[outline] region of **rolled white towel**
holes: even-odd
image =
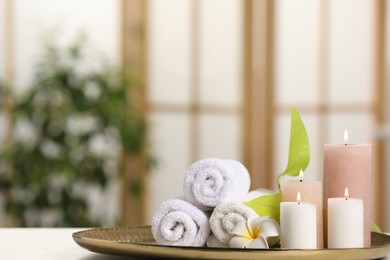
[[[199,247],[204,246],[210,233],[209,221],[208,220],[208,215],[190,203],[180,199],[173,199],[163,202],[152,218],[152,233],[158,245],[190,246]]]
[[[197,161],[190,166],[187,171],[184,179],[183,192],[185,200],[205,211],[210,210],[223,203],[247,194],[250,188],[250,178],[249,173],[245,166],[238,161],[230,159],[224,159],[208,158]]]
[[[255,198],[265,195],[273,193],[273,191],[265,189],[258,189],[250,192],[245,196],[240,198],[241,202],[237,200],[224,203],[216,207],[213,211],[211,215],[209,220],[212,233],[208,239],[207,246],[212,247],[223,247],[222,245],[228,246],[230,241],[233,236],[231,232],[235,227],[237,223],[243,220],[246,220],[251,217],[256,217],[259,215],[249,207],[243,204],[243,202],[249,201]],[[216,242],[217,239],[220,243]]]
[[[226,202],[216,207],[213,211],[209,220],[212,233],[222,244],[228,245],[232,237],[231,231],[234,229],[237,223],[243,220],[247,220],[249,218],[259,216],[256,212],[241,202]]]

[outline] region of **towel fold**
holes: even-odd
[[[179,199],[173,199],[163,202],[159,208],[155,213],[152,220],[152,233],[158,245],[192,246],[197,247],[204,246],[210,233],[208,217],[203,211],[186,201]]]
[[[210,210],[219,205],[235,198],[241,197],[248,193],[250,186],[250,178],[249,173],[245,166],[238,161],[229,159],[224,159],[208,158],[197,161],[190,166],[187,171],[184,179],[183,192],[185,200],[205,211]]]
[[[237,223],[243,220],[247,221],[246,220],[251,217],[256,217],[259,215],[249,207],[242,203],[261,196],[273,193],[273,191],[265,189],[258,189],[250,192],[245,196],[240,198],[241,202],[237,200],[224,203],[216,207],[213,211],[211,215],[209,220],[212,233],[207,241],[207,246],[212,247],[228,247],[230,241],[233,236],[231,232],[235,227]]]
[[[262,196],[265,195],[267,195],[275,193],[276,192],[268,189],[260,188],[259,189],[253,190],[248,193],[243,197],[238,200],[241,202],[246,202]]]
[[[229,244],[223,243],[216,238],[214,234],[210,234],[208,238],[207,239],[206,243],[207,247],[216,248],[229,248]]]

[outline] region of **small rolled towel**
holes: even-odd
[[[187,246],[199,247],[204,246],[210,233],[209,221],[208,220],[208,215],[190,203],[180,199],[171,199],[162,203],[152,218],[152,232],[157,244],[162,245]]]
[[[212,233],[222,244],[228,245],[232,237],[231,231],[234,229],[237,223],[243,220],[247,220],[249,218],[259,216],[256,212],[241,202],[226,202],[216,207],[213,211],[209,220]]]
[[[230,159],[207,158],[194,162],[188,169],[184,179],[183,192],[185,200],[205,211],[210,210],[219,205],[235,198],[241,197],[248,193],[250,186],[250,176],[248,171],[244,165],[238,161]]]
[[[212,247],[223,247],[222,245],[228,247],[230,241],[233,236],[231,232],[235,227],[237,223],[243,220],[247,221],[246,220],[251,217],[256,217],[259,215],[249,207],[242,203],[264,195],[273,193],[272,191],[265,189],[259,189],[250,192],[244,197],[241,198],[241,201],[232,201],[224,203],[216,207],[213,211],[211,215],[209,220],[212,233],[207,242],[207,246]],[[220,243],[216,242],[217,239]]]

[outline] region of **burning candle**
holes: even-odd
[[[304,175],[301,169],[298,180],[294,180],[284,181],[281,182],[281,188],[282,202],[292,202],[296,200],[296,196],[297,192],[300,192],[302,202],[308,202],[312,203],[316,205],[317,231],[317,248],[324,248],[323,229],[323,198],[322,183],[318,181],[309,181],[304,179]]]
[[[353,193],[352,196],[363,200],[364,212],[364,247],[371,247],[371,208],[372,186],[372,144],[348,144],[348,133],[346,129],[344,135],[344,144],[324,144],[324,202],[325,212],[324,216],[327,216],[326,209],[328,199],[338,197],[341,191],[348,186]]]
[[[349,198],[348,190],[346,187],[344,198],[328,198],[328,248],[349,248],[364,247],[364,237],[363,214],[363,199]]]
[[[313,249],[317,248],[317,235],[316,212],[316,205],[312,203],[306,202],[302,202],[300,192],[298,192],[297,195],[296,202],[281,202],[280,207],[280,217],[281,239],[281,248],[300,249]]]

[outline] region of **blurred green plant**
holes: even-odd
[[[146,124],[136,99],[137,83],[129,74],[117,68],[105,64],[103,60],[90,55],[85,37],[81,37],[68,47],[60,48],[50,40],[44,44],[42,55],[36,66],[31,85],[26,93],[18,98],[14,97],[15,102],[12,115],[16,128],[11,147],[0,151],[0,195],[5,198],[5,208],[16,226],[98,226],[102,223],[92,217],[88,204],[88,186],[104,190],[111,179],[117,177],[120,170],[123,153],[138,154],[145,152]]]

